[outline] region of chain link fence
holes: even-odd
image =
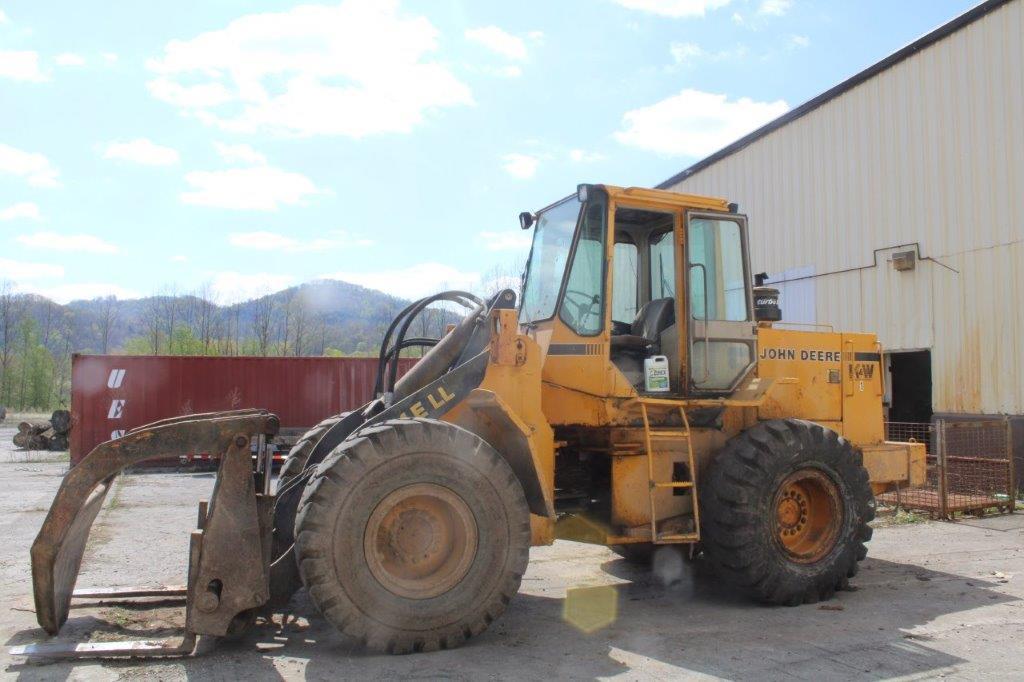
[[[935,517],[948,519],[959,513],[983,513],[987,511],[1013,512],[1015,504],[1015,483],[1010,422],[1006,418],[971,421],[952,421],[941,419],[931,424],[892,422],[886,424],[887,440],[922,442],[927,446],[927,481],[923,487],[899,489],[879,495],[877,499],[882,504],[926,512]]]

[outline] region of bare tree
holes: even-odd
[[[13,378],[10,371],[12,362],[15,356],[15,345],[17,338],[17,331],[24,313],[25,301],[14,293],[13,285],[9,280],[0,281],[0,400],[9,395]]]
[[[290,299],[288,305],[291,310],[289,316],[291,320],[293,343],[293,355],[297,357],[303,354],[306,344],[306,338],[308,331],[308,324],[309,312],[306,297],[300,287]]]
[[[99,308],[98,321],[98,328],[100,343],[101,353],[106,354],[109,352],[110,340],[112,330],[117,320],[118,315],[117,302],[116,296],[108,296],[101,299]]]
[[[317,355],[322,356],[325,354],[327,345],[327,337],[328,327],[326,314],[322,312],[316,314],[314,324],[314,333],[317,345]]]
[[[152,354],[157,355],[160,353],[160,342],[162,334],[162,318],[161,316],[162,308],[159,296],[155,295],[146,300],[142,310],[142,320],[150,346]]]
[[[203,354],[208,354],[213,340],[213,334],[217,307],[211,283],[205,282],[195,293],[193,299],[195,307],[195,317],[194,322],[198,337],[203,346]]]
[[[272,325],[273,312],[274,308],[272,299],[269,295],[265,295],[258,298],[253,301],[254,312],[253,319],[253,332],[256,342],[256,348],[258,355],[263,356],[268,355]]]
[[[180,323],[181,307],[181,302],[178,297],[176,289],[173,285],[171,286],[165,286],[157,297],[158,307],[160,322],[167,340],[168,349],[168,353],[173,354],[174,350],[173,345],[173,336],[175,328]]]

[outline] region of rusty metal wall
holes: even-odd
[[[753,272],[815,274],[799,280],[801,302],[812,301],[816,319],[803,321],[833,324],[837,329],[874,331],[888,350],[931,349],[933,368],[933,409],[937,412],[983,414],[1024,414],[1024,243],[1024,31],[1024,0],[1005,4],[817,108],[688,177],[671,189],[728,198],[750,217]],[[914,271],[896,271],[890,261],[894,252],[910,250],[933,260],[919,260]]]
[[[72,463],[76,463],[98,444],[117,436],[119,432],[160,419],[187,414],[243,408],[265,408],[280,416],[282,429],[306,429],[327,417],[362,405],[372,397],[377,365],[377,358],[281,357],[218,357],[77,355],[72,358],[72,425],[70,449]],[[404,373],[416,359],[402,359],[399,370]]]

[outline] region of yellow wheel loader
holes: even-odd
[[[278,429],[275,416],[259,410],[188,416],[148,425],[100,446],[67,474],[31,552],[38,621],[52,635],[64,624],[73,599],[163,595],[155,590],[74,589],[87,534],[113,478],[123,468],[146,458],[172,456],[185,446],[221,453],[218,476],[210,501],[201,503],[184,585],[171,593],[185,598],[185,632],[179,642],[116,642],[22,646],[17,653],[56,656],[171,656],[191,653],[199,635],[222,636],[245,630],[257,614],[283,610],[296,590],[305,587],[317,609],[341,632],[376,650],[399,653],[455,647],[486,629],[513,601],[528,563],[529,548],[562,539],[606,545],[628,557],[644,559],[658,546],[676,546],[758,600],[790,606],[829,598],[854,576],[871,534],[875,492],[924,480],[924,445],[886,442],[883,433],[881,348],[872,334],[789,327],[781,323],[776,291],[751,284],[746,218],[724,200],[646,189],[581,184],[575,194],[519,220],[534,236],[520,300],[508,289],[485,301],[465,292],[445,292],[414,303],[396,318],[381,343],[375,399],[356,411],[325,420],[299,442],[273,491],[267,443]],[[465,317],[438,340],[409,335],[414,318],[437,302],[464,307]],[[430,348],[409,373],[397,378],[398,354],[413,346]]]

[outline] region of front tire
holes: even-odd
[[[301,474],[312,452],[322,436],[333,426],[347,416],[351,412],[345,412],[338,415],[327,418],[306,432],[295,444],[291,449],[280,469],[277,489],[281,490],[291,479]]]
[[[315,605],[338,630],[363,642],[369,649],[397,653],[451,648],[482,632],[503,610],[517,591],[528,562],[531,536],[528,508],[522,488],[507,462],[489,445],[470,431],[444,422],[418,419],[389,421],[363,429],[341,444],[322,462],[304,490],[296,521],[296,549],[301,575]]]
[[[871,539],[875,502],[860,452],[835,432],[811,422],[791,419],[764,422],[733,438],[713,459],[700,489],[703,549],[715,572],[767,603],[793,605],[831,598],[836,590],[845,589],[866,554],[865,542]]]

